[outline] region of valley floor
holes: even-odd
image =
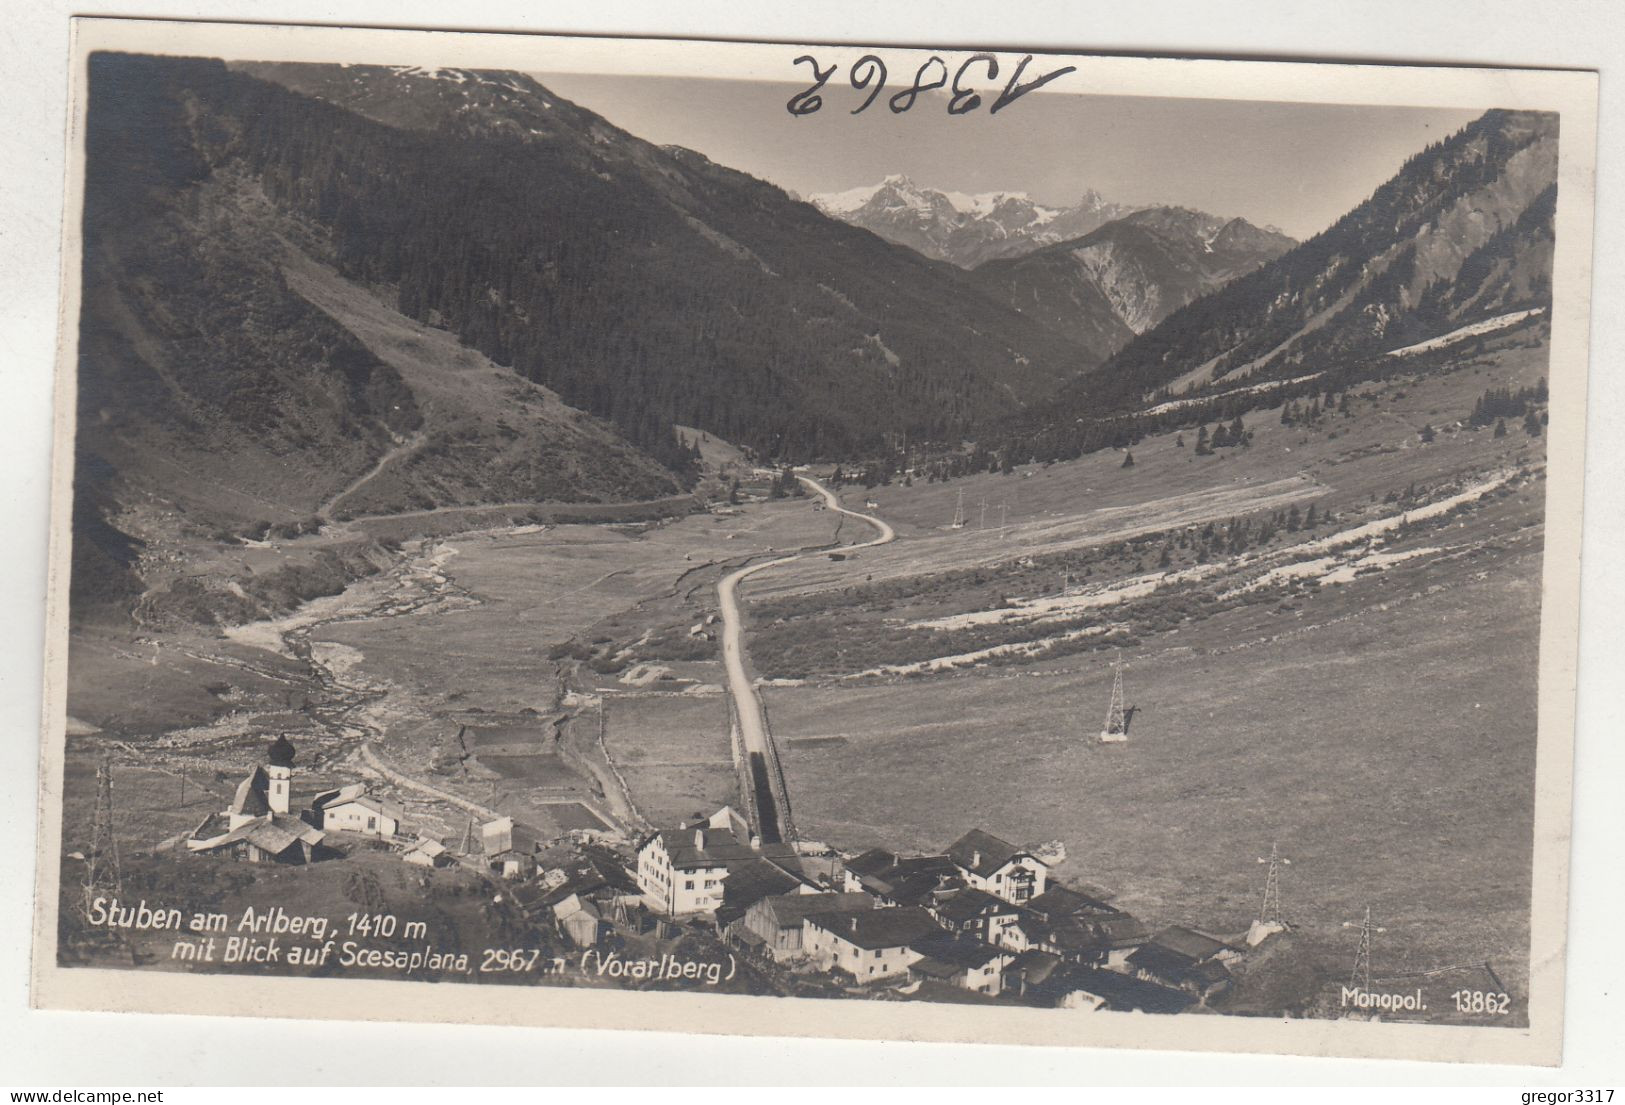
[[[1349,414],[1284,426],[1279,408],[1247,416],[1252,444],[1197,458],[1193,430],[1136,443],[1130,468],[1118,452],[947,483],[894,483],[844,496],[897,528],[895,543],[845,553],[833,548],[872,536],[810,498],[767,501],[655,523],[508,526],[413,539],[388,570],[280,621],[227,632],[81,630],[73,640],[70,747],[64,849],[84,847],[96,752],[112,747],[130,846],[145,851],[191,828],[259,758],[270,733],[290,733],[308,784],[368,775],[426,831],[455,840],[468,810],[380,775],[373,762],[476,806],[511,814],[543,835],[581,827],[662,825],[734,799],[727,710],[717,653],[716,584],[727,570],[794,549],[832,548],[743,581],[748,646],[803,833],[840,848],[940,849],[972,826],[1021,842],[1063,841],[1062,879],[1106,888],[1135,915],[1234,936],[1253,917],[1271,843],[1294,861],[1282,887],[1293,951],[1234,995],[1235,1011],[1316,1011],[1354,956],[1350,929],[1368,904],[1385,929],[1372,968],[1382,978],[1485,963],[1521,999],[1527,966],[1545,439],[1459,425],[1484,389],[1534,382],[1546,350],[1512,337],[1450,373],[1357,387]],[[1115,655],[1125,660],[1133,725],[1126,745],[1096,744]],[[1247,523],[1245,547],[1199,553],[1238,522]],[[962,491],[971,525],[948,527]]]

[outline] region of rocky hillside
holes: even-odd
[[[969,269],[991,259],[1016,256],[1050,244],[1083,236],[1106,223],[1135,211],[1135,207],[1109,202],[1093,190],[1086,190],[1077,203],[1062,206],[1042,205],[1023,193],[1002,191],[974,194],[946,192],[918,185],[904,175],[891,175],[874,185],[809,197],[813,203],[826,213],[929,257]]]
[[[1283,254],[1297,243],[1275,230],[1259,228],[1239,218],[1227,220],[1184,208],[1160,207],[1140,211],[1109,223],[1080,238],[1055,244],[1018,258],[986,262],[974,271],[984,287],[1036,322],[1064,333],[1088,352],[1092,364],[1098,364],[1177,309]]]
[[[1494,110],[1412,158],[1367,200],[1328,229],[1211,295],[1195,300],[1128,344],[1097,373],[1070,386],[1065,408],[1082,411],[1137,404],[1159,390],[1181,395],[1215,384],[1303,375],[1416,343],[1479,321],[1550,303],[1558,139],[1556,115]]]

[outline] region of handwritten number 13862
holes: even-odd
[[[963,115],[976,110],[983,102],[983,95],[966,85],[974,67],[985,68],[987,81],[996,81],[1000,72],[999,60],[993,54],[979,53],[966,57],[950,80],[948,65],[934,54],[918,67],[910,84],[888,98],[887,105],[893,114],[908,112],[921,94],[946,87],[950,92],[947,107],[949,115]],[[849,70],[849,80],[853,90],[868,93],[849,114],[855,115],[864,112],[879,98],[887,83],[888,69],[883,59],[874,54],[866,54],[855,62]],[[836,63],[823,68],[812,54],[795,57],[793,65],[810,65],[815,83],[791,98],[785,106],[791,115],[799,117],[816,113],[824,106],[822,91],[840,67]],[[1069,65],[1022,81],[1033,56],[1023,57],[988,110],[994,115],[1021,97],[1076,69]]]

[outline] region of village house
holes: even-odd
[[[511,817],[502,817],[481,825],[481,843],[485,861],[492,872],[506,879],[523,879],[535,874],[537,842],[533,833],[527,828],[517,825]]]
[[[966,887],[938,893],[928,907],[941,925],[950,932],[1016,952],[1025,950],[1030,944],[1020,922],[1024,912],[1021,908],[981,890]]]
[[[570,893],[551,905],[555,919],[562,933],[578,948],[595,947],[603,932],[604,925],[600,908],[591,901],[576,893]]]
[[[861,890],[871,894],[884,905],[896,907],[925,905],[939,892],[964,887],[954,862],[946,855],[901,857],[883,849],[874,848],[843,862],[842,888],[848,891]]]
[[[1107,915],[1063,918],[1055,924],[1040,926],[1033,938],[1034,946],[1059,955],[1068,961],[1084,965],[1100,965],[1116,970],[1127,970],[1127,959],[1149,939],[1149,932],[1141,921],[1125,913],[1114,913]]]
[[[875,908],[874,898],[862,892],[824,893],[790,893],[765,897],[753,903],[730,931],[730,935],[742,944],[779,962],[793,960],[805,954],[805,919],[813,914],[847,911],[861,911]]]
[[[915,939],[908,947],[921,957],[908,965],[908,974],[915,980],[933,980],[991,996],[998,996],[1002,989],[1002,971],[1014,955],[1009,951],[994,947],[979,940],[939,929]]]
[[[797,856],[792,845],[762,843],[736,812],[726,805],[710,816],[679,828],[659,830],[646,836],[637,846],[636,883],[651,911],[671,917],[715,914],[724,904],[724,885],[732,870],[765,858],[789,866],[794,864]]]
[[[716,911],[716,922],[720,928],[725,928],[743,918],[751,906],[768,897],[778,895],[816,895],[822,890],[800,871],[795,860],[783,859],[777,861],[759,857],[729,868],[723,887],[723,901]]]
[[[1149,932],[1138,919],[1113,907],[1101,898],[1052,882],[1044,893],[1028,901],[1022,925],[1031,945],[1056,954],[1069,961],[1086,965],[1102,965],[1115,969],[1124,969],[1128,955],[1149,939]]]
[[[1044,893],[1048,878],[1048,866],[1030,851],[1022,849],[979,829],[972,829],[947,849],[947,854],[969,886],[982,890],[1019,906]]]
[[[327,831],[345,831],[382,838],[391,838],[399,834],[403,816],[399,809],[367,794],[366,785],[358,783],[320,793],[311,801],[310,820],[318,827]]]
[[[440,841],[424,836],[419,836],[402,854],[403,861],[411,865],[429,868],[448,866],[454,862],[448,849]]]
[[[307,864],[323,857],[324,834],[295,817],[273,813],[247,820],[218,834],[199,837],[197,833],[208,833],[213,816],[187,842],[188,850],[198,853],[225,852],[254,863],[271,862],[287,864]]]
[[[1015,956],[1005,967],[1003,973],[1004,994],[1018,998],[1026,1004],[1042,1007],[1090,1011],[1105,1009],[1116,1011],[1167,1014],[1182,1012],[1195,1002],[1190,995],[1117,972],[1070,963],[1051,953],[1034,949]]]
[[[1204,1002],[1229,988],[1233,981],[1229,966],[1243,955],[1242,949],[1197,931],[1181,926],[1172,926],[1162,930],[1127,957],[1127,967],[1139,978],[1192,994]]]
[[[864,910],[845,910],[807,915],[804,924],[804,948],[807,955],[824,969],[840,969],[862,985],[905,975],[910,965],[921,957],[909,944],[939,929],[928,911],[918,906]]]

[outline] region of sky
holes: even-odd
[[[787,99],[807,85],[711,79],[537,73],[533,76],[555,92],[649,142],[678,144],[804,196],[867,185],[895,172],[942,191],[1013,191],[1053,205],[1073,203],[1089,188],[1120,204],[1176,204],[1279,228],[1300,239],[1324,229],[1395,173],[1409,156],[1466,124],[1479,112],[1451,109],[1052,94],[1029,94],[999,112],[948,116],[941,94],[923,97],[905,114],[893,114],[885,105],[890,88],[865,112],[853,115],[863,96],[838,78],[825,87],[822,110],[796,118],[785,109]]]

